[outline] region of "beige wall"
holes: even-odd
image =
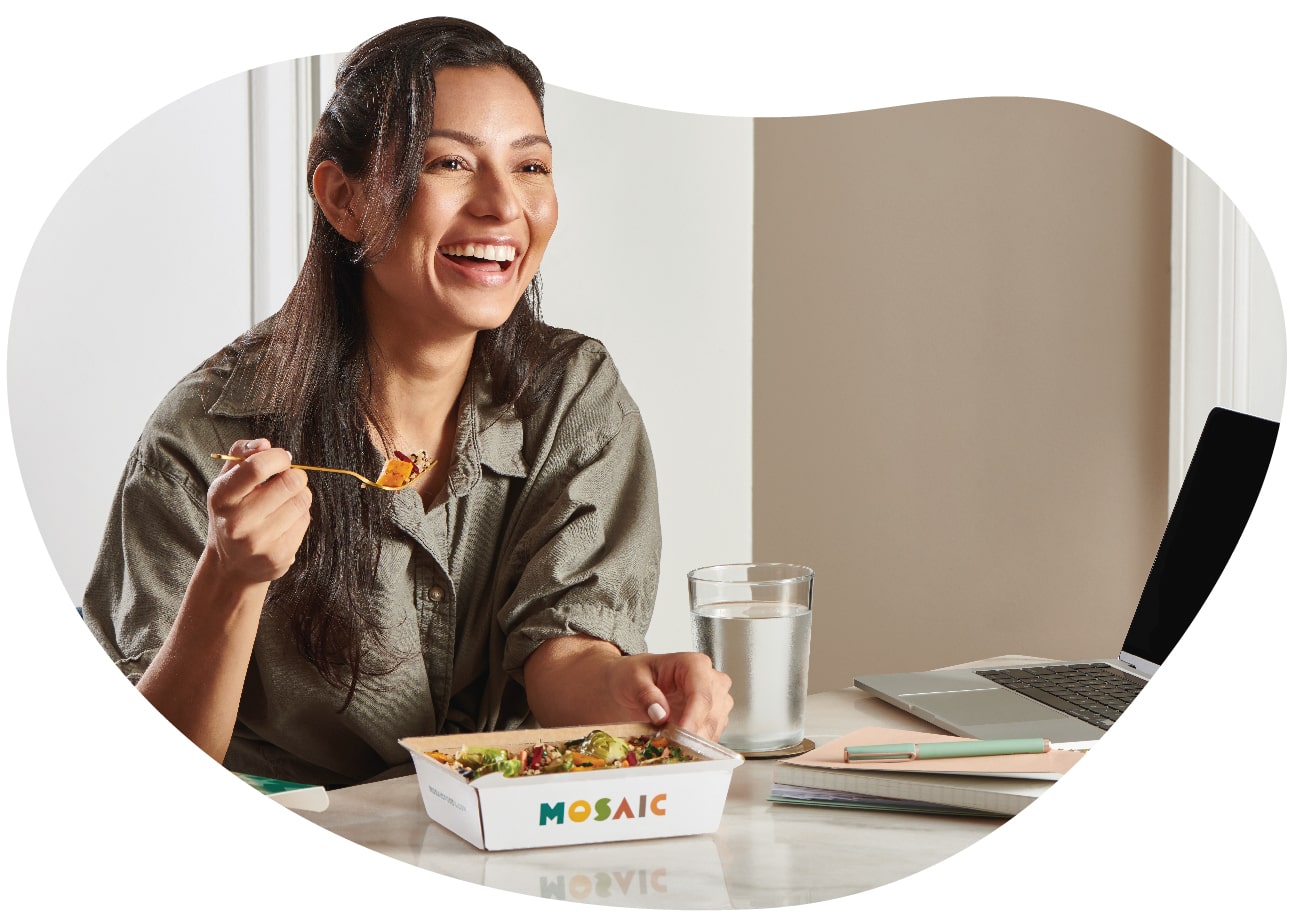
[[[808,563],[817,573],[810,689],[846,686],[856,672],[926,668],[1004,652],[1069,657],[1116,653],[1166,518],[1169,333],[1170,148],[1144,131],[1101,112],[1057,102],[1008,98],[952,101],[828,117],[755,120],[753,551],[756,559]]]

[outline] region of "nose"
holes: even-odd
[[[511,176],[507,173],[494,168],[479,170],[476,175],[469,207],[472,214],[477,217],[494,219],[504,222],[512,221],[522,214],[522,204],[511,182]]]

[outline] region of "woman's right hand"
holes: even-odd
[[[138,683],[138,690],[178,729],[218,761],[223,761],[229,748],[259,624],[270,582],[290,569],[309,523],[312,495],[304,472],[290,468],[290,454],[264,439],[237,441],[228,452],[244,461],[227,463],[208,491],[209,535],[168,635]]]
[[[242,458],[242,462],[228,462],[211,485],[207,495],[209,520],[207,556],[223,575],[245,585],[266,584],[283,575],[292,565],[309,523],[312,495],[305,472],[290,468],[291,456],[285,449],[274,448],[266,438],[235,442],[228,454]]]

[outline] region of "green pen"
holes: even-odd
[[[856,746],[849,746],[844,749],[844,758],[846,762],[893,760],[912,760],[1048,753],[1051,749],[1051,741],[1041,738],[1023,739],[972,740],[949,742],[934,742]]]

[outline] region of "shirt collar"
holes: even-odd
[[[448,478],[448,491],[456,496],[467,494],[480,479],[482,466],[504,476],[524,478],[530,473],[523,454],[524,426],[513,407],[498,404],[490,394],[488,375],[475,361],[470,369],[460,402],[453,468]]]
[[[255,416],[256,410],[251,401],[252,387],[260,356],[260,351],[241,350],[236,354],[232,366],[227,369],[225,381],[209,409],[212,414],[238,418],[242,418]],[[219,365],[215,369],[219,373]]]

